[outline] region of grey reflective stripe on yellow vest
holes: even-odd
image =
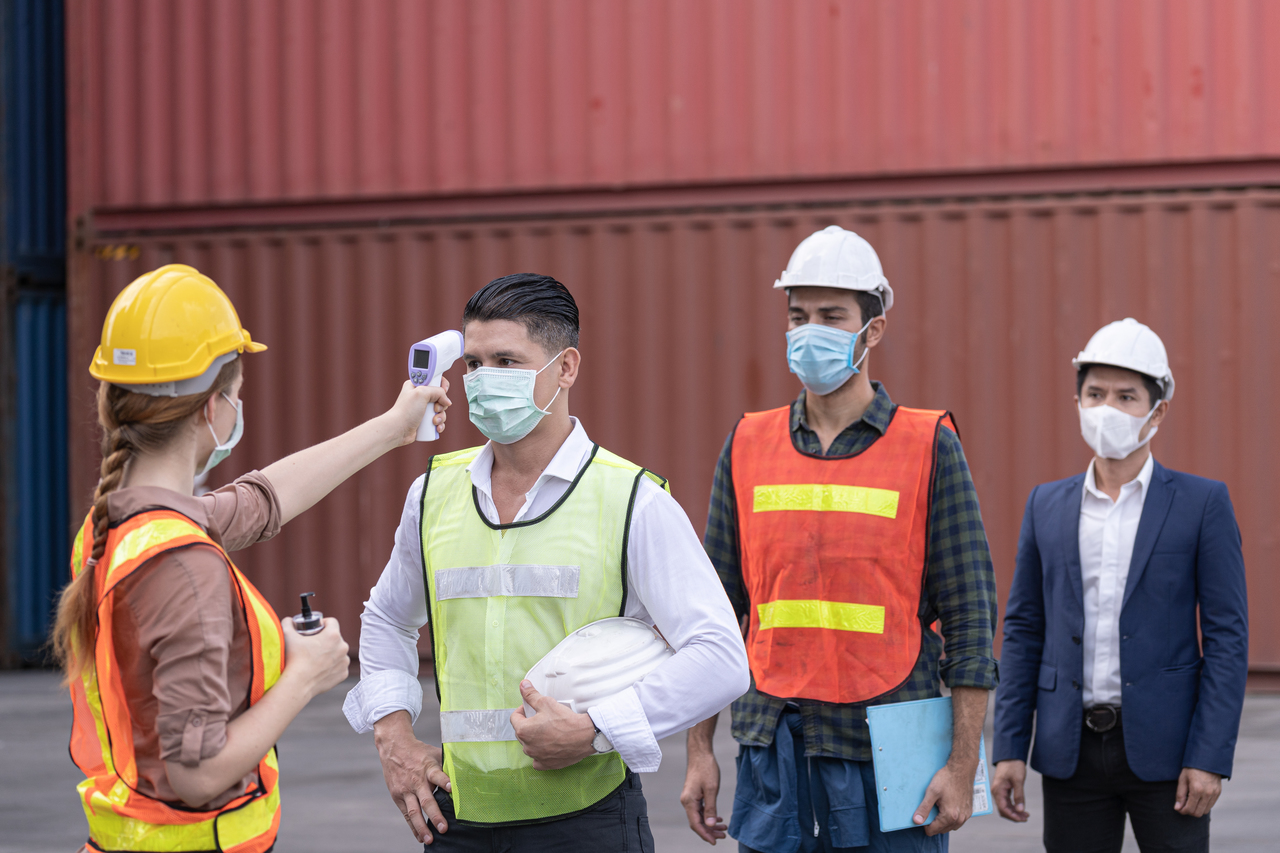
[[[567,769],[537,772],[515,738],[508,718],[522,702],[518,684],[533,665],[570,633],[593,621],[623,614],[626,595],[626,544],[636,492],[646,475],[665,488],[667,481],[599,447],[557,505],[539,517],[508,525],[493,525],[481,514],[467,468],[481,448],[433,457],[424,486],[421,512],[423,567],[440,705],[445,771],[451,780],[455,812],[459,820],[487,823],[508,823],[544,819],[583,810],[612,792],[625,778],[625,766],[617,753],[590,756]]]

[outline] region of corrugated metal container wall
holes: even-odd
[[[30,659],[38,659],[49,628],[56,594],[68,580],[69,538],[70,531],[67,458],[67,399],[65,382],[67,374],[66,305],[64,293],[48,290],[21,292],[13,309],[16,380],[13,435],[14,490],[8,520],[17,535],[10,540],[8,553],[9,651]]]
[[[1269,48],[1280,28],[1280,4],[1261,0],[1146,0],[610,0],[329,0],[320,4],[285,0],[68,0],[72,216],[97,208],[659,183],[1280,156],[1280,53]]]
[[[63,4],[41,0],[4,0],[2,11],[4,34],[4,169],[5,242],[2,263],[10,266],[18,276],[30,280],[57,282],[65,281],[65,216],[66,180]]]
[[[246,438],[219,475],[231,476],[351,427],[389,405],[401,380],[407,343],[456,324],[466,297],[491,277],[523,269],[550,272],[569,284],[582,307],[584,367],[571,403],[596,441],[671,478],[676,495],[701,530],[715,458],[740,412],[785,404],[799,389],[784,363],[784,297],[770,286],[800,238],[832,222],[856,229],[878,248],[897,297],[886,345],[870,366],[899,402],[954,410],[976,480],[1005,600],[1024,501],[1034,484],[1081,471],[1089,455],[1078,434],[1071,358],[1103,322],[1132,315],[1152,324],[1169,346],[1180,393],[1156,446],[1163,463],[1229,483],[1243,530],[1255,618],[1280,605],[1280,581],[1270,569],[1280,555],[1280,536],[1270,516],[1270,492],[1280,470],[1269,428],[1279,417],[1271,397],[1280,363],[1280,191],[1238,191],[706,211],[543,221],[467,222],[374,228],[139,238],[137,258],[118,245],[81,258],[85,287],[77,290],[71,364],[87,366],[108,301],[134,276],[163,262],[191,262],[224,284],[253,334],[272,348],[248,361]],[[337,614],[355,636],[359,605],[387,558],[406,489],[430,454],[479,441],[457,391],[445,440],[394,452],[358,475],[271,542],[240,557],[277,607],[293,613],[297,591],[319,588],[323,610]],[[76,498],[86,505],[98,458],[92,442],[91,387],[84,372],[75,403]],[[1280,623],[1254,618],[1252,662],[1280,672]]]

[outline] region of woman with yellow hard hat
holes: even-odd
[[[347,647],[333,618],[317,635],[300,636],[235,567],[227,552],[270,538],[286,523],[387,450],[410,443],[429,405],[442,430],[447,388],[404,388],[391,410],[343,435],[283,459],[204,496],[194,496],[194,480],[226,457],[242,435],[242,354],[266,350],[243,329],[231,302],[214,282],[191,267],[173,264],[143,275],[118,294],[108,313],[90,372],[100,383],[97,401],[104,459],[92,506],[72,550],[72,580],[61,595],[52,642],[65,667],[75,709],[70,754],[87,778],[77,787],[91,829],[86,851],[224,851],[264,853],[276,842],[280,804],[274,742],[310,699],[345,679],[348,669]]]

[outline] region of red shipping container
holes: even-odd
[[[1256,675],[1280,682],[1280,625],[1265,617],[1280,604],[1280,582],[1271,570],[1280,554],[1268,496],[1280,470],[1270,433],[1280,352],[1280,190],[1224,190],[1043,196],[932,202],[727,206],[712,193],[681,209],[540,219],[529,200],[507,200],[525,215],[367,226],[96,235],[78,249],[72,278],[73,478],[78,513],[85,511],[98,464],[87,366],[109,301],[136,274],[171,261],[191,263],[213,276],[232,296],[248,329],[272,349],[247,361],[246,438],[218,475],[233,475],[345,430],[389,406],[400,384],[409,343],[458,323],[465,299],[488,279],[514,271],[533,270],[556,275],[572,289],[582,310],[584,367],[571,403],[594,440],[671,478],[676,495],[701,530],[715,457],[740,412],[787,403],[800,388],[784,363],[785,298],[770,287],[799,239],[832,222],[858,231],[876,246],[896,294],[886,344],[870,367],[898,402],[954,411],[973,471],[1005,601],[1023,506],[1032,485],[1081,471],[1089,459],[1074,412],[1072,358],[1101,324],[1131,315],[1151,324],[1168,345],[1179,392],[1154,448],[1164,465],[1228,482],[1244,536],[1253,620],[1251,663]],[[323,610],[338,616],[354,639],[361,602],[385,563],[408,485],[425,467],[428,454],[478,442],[457,392],[445,440],[393,452],[348,482],[273,541],[240,554],[243,565],[277,607],[292,613],[299,590],[318,589]]]
[[[1280,5],[1266,0],[705,0],[189,0],[67,0],[69,210],[73,221],[107,208],[484,192],[529,189],[626,186],[1270,157],[1280,156],[1280,53],[1270,48],[1280,31]]]

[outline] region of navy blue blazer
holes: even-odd
[[[1156,462],[1140,519],[1120,614],[1123,729],[1127,761],[1137,776],[1148,781],[1176,780],[1184,766],[1230,776],[1244,695],[1248,660],[1248,621],[1245,573],[1239,532],[1226,484],[1166,469]],[[1078,534],[1084,474],[1035,487],[1027,500],[1007,610],[995,708],[993,758],[1026,760],[1036,725],[1031,767],[1050,777],[1069,779],[1076,769],[1081,741],[1084,613]],[[1203,643],[1197,639],[1197,606]]]

